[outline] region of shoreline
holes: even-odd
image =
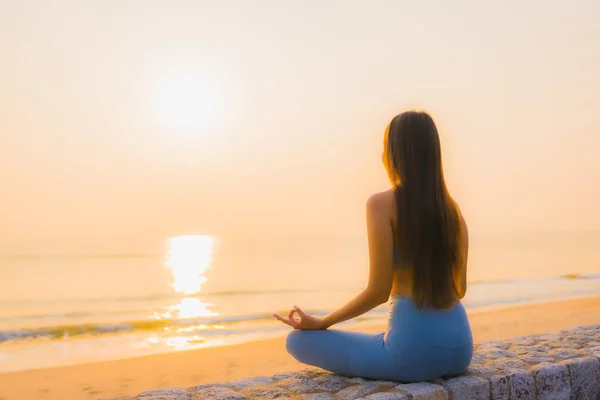
[[[578,300],[595,299],[599,298],[599,295],[587,294],[576,296],[570,296],[555,298],[534,300],[519,302],[504,302],[506,303],[478,307],[474,307],[467,309],[467,313],[471,316],[489,312],[498,311],[509,309],[531,306],[542,305],[550,303],[558,303]]]
[[[29,368],[28,367],[9,370],[0,371],[0,376],[12,373],[35,371],[56,368],[82,366],[93,364],[109,362],[113,362],[135,358],[158,356],[193,351],[242,345],[249,345],[253,343],[268,340],[276,340],[285,337],[288,331],[283,331],[264,335],[264,337],[258,336],[250,339],[233,337],[228,341],[219,342],[206,346],[199,346],[194,348],[174,349],[168,349],[160,350],[146,354],[137,354],[120,357],[110,357],[93,360],[74,361],[61,364],[44,366]],[[576,296],[570,296],[522,301],[508,301],[491,305],[469,307],[465,307],[469,316],[472,316],[484,313],[534,305],[541,305],[549,303],[595,298],[597,296],[587,294]],[[369,331],[374,328],[380,330],[385,326],[387,319],[387,313],[385,318],[368,319],[362,320],[360,317],[353,321],[348,321],[337,325],[337,329],[357,331]],[[69,340],[75,343],[79,340],[86,338],[75,337]],[[9,341],[8,346],[13,345]]]
[[[227,381],[251,376],[271,374],[302,369],[303,366],[285,352],[284,337],[236,344],[136,357],[117,360],[19,371],[0,374],[0,400],[63,399],[89,399],[136,394],[145,390],[173,387],[184,387],[219,381]],[[600,323],[600,297],[587,296],[582,298],[503,307],[495,310],[476,310],[468,311],[475,341],[479,342],[556,331],[580,326]],[[385,327],[379,324],[357,325],[347,329],[368,332],[379,332]]]

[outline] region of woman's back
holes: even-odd
[[[394,238],[393,255],[393,281],[390,296],[405,296],[412,297],[413,293],[413,270],[414,266],[398,244],[398,224],[397,189],[393,188],[377,194],[381,199],[378,203],[389,220],[392,230]],[[456,285],[459,290],[457,297],[458,300],[462,299],[466,292],[467,284],[466,280],[468,251],[469,246],[467,225],[465,219],[456,205],[460,220],[460,235],[462,239],[459,250],[463,256],[458,258],[459,264],[452,266],[456,272],[454,275],[457,280]]]
[[[382,160],[392,184],[392,190],[378,194],[387,198],[380,203],[386,207],[386,212],[393,229],[393,245],[397,250],[397,257],[411,272],[409,278],[411,283],[409,292],[418,307],[448,308],[457,302],[464,294],[463,270],[466,265],[466,249],[467,241],[464,220],[446,185],[443,170],[440,138],[434,121],[428,114],[420,112],[407,112],[397,115],[386,128]],[[398,279],[398,284],[402,285],[402,280]]]

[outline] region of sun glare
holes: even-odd
[[[197,293],[201,290],[201,286],[205,281],[204,273],[210,265],[214,243],[214,239],[209,236],[192,235],[186,236],[173,237],[169,241],[169,251],[166,259],[165,264],[172,272],[174,279],[173,286],[176,291],[185,294],[193,294]]]
[[[158,97],[158,109],[162,122],[173,128],[184,130],[206,128],[214,124],[222,110],[221,101],[221,92],[214,81],[210,79],[182,74],[178,74],[164,80],[159,90]]]

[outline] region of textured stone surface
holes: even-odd
[[[581,399],[600,400],[600,325],[580,327],[567,331],[477,344],[470,368],[464,376],[435,380],[431,382],[409,383],[370,380],[365,378],[339,376],[314,368],[294,372],[282,373],[268,377],[262,376],[242,379],[230,382],[211,383],[192,387],[144,391],[135,397],[120,397],[106,400],[266,400],[274,399],[307,400],[480,400],[532,400],[541,399],[554,400]]]
[[[403,391],[412,396],[412,400],[447,400],[449,397],[448,393],[443,387],[439,385],[426,382],[422,382],[420,383],[404,384],[396,387],[396,389]]]
[[[348,387],[338,392],[337,395],[342,400],[354,400],[376,392],[380,386],[374,382],[370,383],[356,385]]]
[[[229,385],[235,389],[241,389],[254,386],[261,385],[266,385],[273,384],[274,382],[273,378],[260,376],[258,377],[247,378],[230,382]]]
[[[191,393],[187,389],[177,388],[173,388],[171,389],[164,389],[148,391],[143,392],[138,395],[138,398],[145,399],[180,399],[191,399]]]
[[[278,386],[291,392],[300,394],[314,391],[319,385],[317,382],[309,378],[295,377],[293,378],[289,378],[282,380],[277,383]]]
[[[306,394],[302,395],[302,399],[305,400],[335,400],[335,399],[334,395],[327,393],[314,393],[312,394]]]
[[[492,400],[509,400],[510,393],[509,388],[508,377],[500,375],[494,375],[489,378],[490,384],[490,394]]]
[[[107,399],[105,400],[136,400],[136,398],[135,397],[127,396],[122,396],[118,397],[115,397]]]
[[[289,392],[277,387],[266,385],[261,386],[255,386],[243,389],[241,392],[249,398],[270,399],[291,399]]]
[[[524,368],[528,365],[526,362],[520,359],[514,358],[502,358],[500,359],[491,359],[486,365],[489,367],[495,368],[501,370],[507,370],[520,368]]]
[[[510,399],[528,400],[532,400],[536,399],[536,389],[534,377],[527,371],[523,370],[518,370],[508,374],[509,385]]]
[[[453,399],[489,400],[490,396],[490,382],[486,379],[475,376],[462,376],[443,382],[443,386],[449,391]]]
[[[600,395],[600,360],[590,357],[586,358],[579,358],[566,361],[562,363],[567,366],[569,371],[572,398],[577,399],[593,399],[595,394]]]
[[[471,365],[468,370],[467,373],[469,375],[481,376],[486,375],[494,375],[497,371],[497,369],[486,366],[480,365]]]
[[[364,396],[375,392],[376,391],[374,387],[368,387],[364,385],[354,385],[341,390],[336,394],[343,400],[354,400]]]
[[[344,388],[348,385],[347,379],[344,377],[336,375],[329,375],[331,376],[326,376],[315,379],[319,384],[318,390],[333,393],[338,391]]]
[[[358,400],[409,400],[410,398],[408,395],[400,392],[376,392]]]
[[[245,400],[249,398],[241,393],[237,392],[233,389],[228,387],[223,387],[215,386],[193,391],[193,400],[210,400],[208,399],[216,400]],[[159,398],[152,398],[152,400],[162,400]]]
[[[535,375],[538,398],[546,400],[569,400],[571,396],[571,390],[568,372],[568,368],[564,365],[558,364],[543,364],[534,368],[533,372]]]
[[[552,362],[553,358],[549,356],[533,355],[531,356],[527,356],[522,359],[524,361],[531,364],[543,363],[548,362]]]

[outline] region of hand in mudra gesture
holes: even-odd
[[[295,306],[290,310],[287,319],[278,314],[273,314],[274,317],[281,322],[299,330],[322,330],[327,328],[326,324],[324,323],[323,319],[313,316],[304,313],[299,307]],[[297,313],[298,318],[294,317]]]

